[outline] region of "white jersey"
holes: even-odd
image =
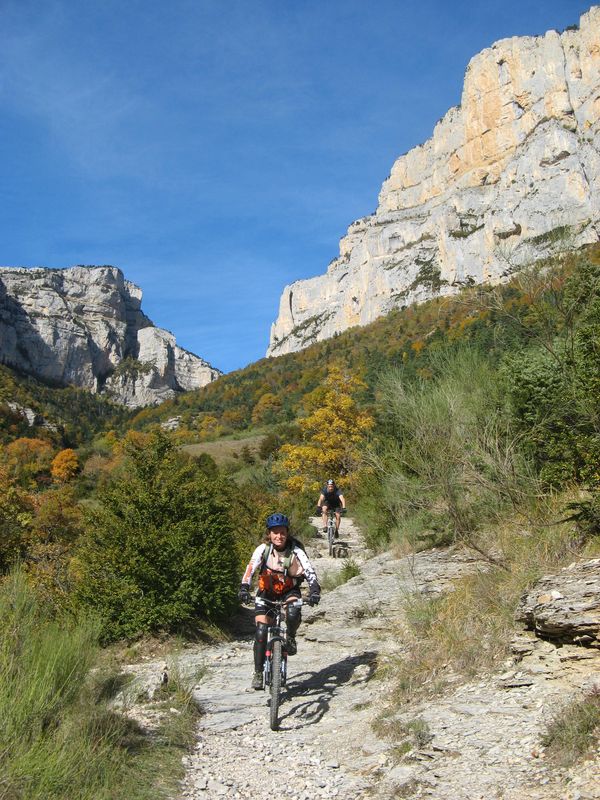
[[[307,581],[310,593],[320,593],[320,588],[315,570],[307,555],[303,549],[297,545],[292,546],[292,550],[278,551],[270,544],[265,543],[258,546],[253,553],[242,578],[242,583],[250,585],[255,572],[264,568],[283,573],[285,568],[284,563],[285,558],[289,553],[290,559],[287,574],[291,577],[296,578],[298,583],[304,577]]]

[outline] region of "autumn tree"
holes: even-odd
[[[25,487],[34,487],[45,482],[49,483],[49,472],[54,450],[52,445],[43,439],[26,437],[20,437],[6,446],[5,451],[5,461],[9,474]]]
[[[297,444],[286,444],[282,446],[278,469],[283,478],[286,489],[291,494],[299,492],[316,492],[326,476],[346,476],[348,481],[357,465],[359,447],[374,423],[369,413],[359,409],[356,399],[357,394],[366,388],[363,382],[336,366],[329,368],[328,375],[323,385],[315,390],[305,400],[306,416],[298,420],[302,440]]]
[[[33,516],[33,499],[17,482],[8,472],[6,468],[0,466],[0,573],[5,572],[14,561],[22,557],[26,548],[29,530]]]
[[[252,412],[252,423],[256,425],[266,423],[273,423],[281,410],[281,400],[278,396],[271,392],[266,392],[260,396]]]
[[[28,540],[26,560],[26,567],[29,578],[44,597],[55,605],[64,605],[73,587],[71,568],[71,561],[74,546],[83,531],[83,515],[72,485],[62,485],[35,496],[35,511]]]
[[[52,461],[50,469],[53,480],[60,483],[66,483],[73,479],[80,469],[80,464],[78,456],[73,449],[68,448],[59,452]]]

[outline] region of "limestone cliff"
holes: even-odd
[[[533,37],[503,39],[474,57],[467,68],[460,107],[450,109],[436,126],[431,139],[398,158],[382,188],[376,213],[353,223],[340,244],[340,255],[330,263],[326,274],[284,288],[267,355],[277,355],[296,350],[355,325],[365,325],[388,311],[441,294],[452,294],[470,283],[495,282],[544,254],[561,238],[576,246],[598,240],[600,229],[600,5],[581,17],[580,27]]]
[[[111,266],[95,267],[78,267],[63,269],[0,267],[0,362],[26,373],[60,385],[71,384],[109,395],[118,402],[134,407],[158,403],[182,391],[198,388],[215,379],[220,373],[203,360],[178,346],[172,334],[155,326],[141,310],[141,289],[125,279],[121,270]]]

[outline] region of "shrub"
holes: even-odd
[[[172,630],[200,619],[214,622],[222,618],[231,610],[236,598],[237,562],[230,518],[229,499],[221,484],[202,471],[192,460],[178,452],[164,434],[155,433],[146,441],[126,443],[126,457],[121,469],[99,493],[97,505],[87,511],[86,531],[77,554],[78,574],[76,597],[78,603],[99,613],[104,621],[103,635],[105,639],[135,636],[160,629]]]
[[[360,565],[352,558],[346,558],[342,563],[341,569],[336,573],[326,573],[322,576],[321,585],[324,590],[330,591],[354,578],[360,574]]]
[[[565,480],[590,481],[595,479],[600,458],[600,413],[597,400],[600,382],[600,266],[583,259],[565,279],[550,271],[540,297],[534,298],[526,320],[531,346],[505,359],[504,373],[514,421],[544,480],[559,487]]]
[[[514,507],[536,490],[534,478],[503,418],[499,383],[494,368],[475,350],[461,350],[453,354],[440,354],[432,361],[432,377],[406,381],[402,371],[390,373],[382,386],[380,398],[380,432],[377,447],[373,448],[369,458],[377,484],[371,479],[371,487],[376,503],[371,500],[371,517],[374,505],[384,509],[384,519],[391,520],[396,539],[417,531],[419,539],[413,543],[422,545],[464,541],[476,547],[477,533],[486,522],[499,516],[508,507]],[[372,540],[386,535],[387,528],[372,532]]]

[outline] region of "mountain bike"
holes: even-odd
[[[328,509],[327,531],[328,549],[329,555],[335,559],[338,555],[338,545],[336,541],[338,537],[338,533],[336,530],[336,511],[341,515],[345,515],[346,509],[343,508],[334,509]]]
[[[329,555],[334,558],[336,557],[336,549],[335,545],[336,533],[336,509],[328,509],[327,531],[328,549]]]
[[[270,729],[276,731],[279,726],[279,710],[282,687],[286,685],[287,671],[287,626],[286,621],[288,604],[297,607],[302,606],[303,602],[300,598],[287,603],[283,601],[272,601],[262,598],[262,602],[270,608],[269,615],[273,620],[273,625],[269,626],[266,653],[263,669],[263,686],[270,689]]]

